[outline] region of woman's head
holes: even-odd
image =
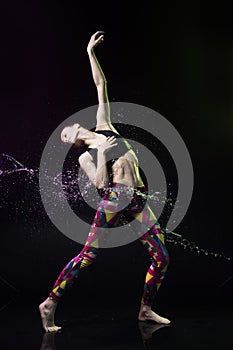
[[[71,144],[77,147],[84,146],[89,146],[95,136],[95,133],[81,126],[77,123],[74,124],[69,126],[64,127],[61,133],[61,140],[66,143]]]
[[[80,135],[80,130],[81,126],[78,124],[76,123],[70,126],[66,126],[65,129],[64,127],[61,133],[61,138],[62,142],[64,142],[70,144],[74,144],[78,141],[79,133]],[[83,142],[85,141],[79,140]]]

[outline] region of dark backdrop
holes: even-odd
[[[73,113],[97,103],[96,91],[92,80],[86,48],[90,36],[99,29],[106,32],[104,45],[96,51],[107,78],[110,101],[119,101],[141,104],[158,111],[172,123],[181,135],[190,153],[194,170],[194,188],[192,200],[187,213],[177,230],[187,238],[198,243],[202,247],[231,256],[232,252],[231,204],[232,200],[231,181],[232,117],[233,105],[232,92],[233,64],[233,31],[230,11],[222,2],[218,6],[208,1],[204,5],[198,1],[182,2],[176,1],[169,5],[163,1],[156,1],[152,4],[146,1],[130,5],[125,2],[85,2],[53,0],[47,2],[36,1],[12,2],[3,3],[1,26],[2,37],[1,46],[1,127],[0,148],[1,152],[12,156],[29,168],[38,168],[45,143],[56,126]],[[40,201],[36,188],[21,175],[12,176],[2,182],[1,223],[1,292],[5,298],[14,293],[14,287],[22,294],[41,300],[46,297],[58,274],[65,264],[80,251],[81,245],[70,240],[57,230],[46,216],[39,213],[31,206],[32,200]],[[80,276],[80,282],[71,288],[65,298],[79,303],[81,299],[100,304],[105,303],[114,304],[140,302],[145,274],[149,264],[149,258],[137,241],[126,246],[104,250],[94,266]],[[171,263],[159,296],[160,302],[187,302],[227,301],[232,292],[232,263],[223,259],[197,255],[172,244],[167,244],[171,257]]]

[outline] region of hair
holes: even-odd
[[[79,139],[77,139],[74,144],[75,147],[86,147],[85,142],[83,140]]]

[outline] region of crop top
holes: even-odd
[[[132,148],[124,139],[121,135],[110,130],[97,130],[99,131],[95,131],[95,133],[102,134],[107,137],[112,136],[114,136],[117,140],[116,139],[117,146],[116,146],[109,150],[106,154],[106,158],[107,162],[106,163],[108,174],[109,180],[109,184],[111,184],[112,178],[112,167],[113,165],[117,160],[119,158],[122,156]],[[87,150],[92,156],[95,163],[96,165],[97,163],[97,148],[88,148]]]

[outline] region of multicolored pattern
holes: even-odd
[[[150,256],[151,264],[147,272],[144,287],[141,303],[147,305],[152,305],[163,279],[169,263],[169,256],[165,245],[164,236],[157,219],[146,201],[146,189],[141,187],[133,190],[133,194],[128,192],[128,187],[120,184],[113,184],[113,187],[105,192],[98,208],[85,245],[79,254],[70,261],[64,268],[60,274],[51,291],[49,296],[58,302],[63,294],[78,276],[81,269],[90,265],[94,262],[100,249],[99,246],[101,241],[107,233],[104,229],[113,227],[120,224],[123,215],[125,219],[131,220],[130,225],[133,230],[139,234],[145,232],[139,239],[142,244],[147,250]]]

